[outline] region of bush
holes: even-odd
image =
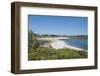
[[[34,32],[33,33],[31,29],[28,33],[28,51],[31,52],[32,52],[33,49],[33,51],[37,49],[35,48],[37,48],[39,47],[39,43],[36,38],[36,34]]]

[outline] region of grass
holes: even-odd
[[[29,49],[28,56],[28,60],[49,60],[62,59],[70,59],[83,58],[87,58],[87,52],[83,51],[79,51],[66,48],[62,49],[56,49],[43,47],[39,47],[35,49]]]

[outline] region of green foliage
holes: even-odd
[[[56,53],[53,49],[41,47],[37,48],[35,52],[29,53],[29,58],[28,56],[29,60],[40,60],[53,59],[57,59],[57,58],[55,54]]]
[[[79,54],[73,50],[71,49],[59,49],[56,51],[58,58],[59,59],[65,59],[76,58],[80,58],[81,57],[80,54]]]
[[[33,40],[33,48],[36,49],[39,47],[39,43],[35,37]]]
[[[84,51],[78,51],[79,55],[80,53],[81,58],[87,58],[88,57],[88,53]]]
[[[30,31],[28,31],[28,49],[31,49],[33,45],[33,33],[30,29]]]
[[[28,48],[29,52],[35,51],[39,46],[39,43],[36,38],[36,34],[34,32],[33,33],[31,29],[28,33]]]
[[[77,51],[70,49],[64,48],[66,49],[55,49],[43,47],[38,47],[36,50],[28,54],[28,60],[49,60],[62,59],[68,59],[81,58],[87,58],[87,52],[81,51]],[[34,50],[34,49],[33,48],[33,50]]]

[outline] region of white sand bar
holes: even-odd
[[[48,40],[53,41],[63,39],[70,39],[67,37],[46,37],[42,38],[36,38],[39,40]]]
[[[38,40],[48,40],[52,42],[50,44],[52,48],[57,49],[68,48],[81,51],[85,50],[77,47],[71,46],[67,44],[62,40],[60,39],[70,39],[67,37],[49,37],[47,38],[38,38]]]

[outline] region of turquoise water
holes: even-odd
[[[73,38],[75,39],[65,39],[63,40],[66,44],[76,47],[84,49],[86,49],[87,51],[88,47],[88,39],[79,39]]]

